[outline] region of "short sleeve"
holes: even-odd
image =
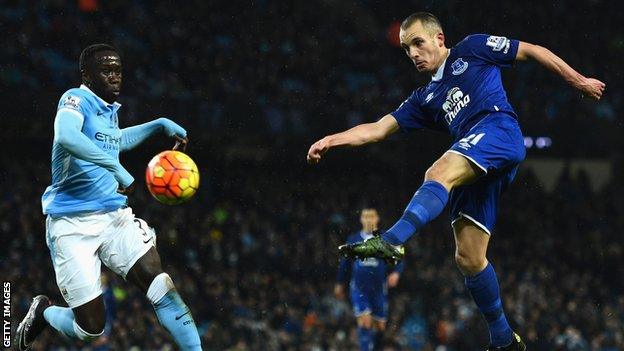
[[[519,41],[514,39],[509,39],[505,37],[485,34],[474,34],[466,37],[463,41],[458,44],[462,51],[471,53],[474,56],[481,59],[501,67],[508,67],[512,65],[515,60],[518,51]]]
[[[71,89],[61,96],[57,109],[57,112],[65,111],[69,112],[78,113],[84,117],[88,114],[89,105],[87,100],[85,96],[76,91],[76,89]]]
[[[418,91],[416,90],[393,112],[391,114],[397,121],[402,131],[406,133],[415,130],[424,129],[429,125],[423,112],[421,106]]]

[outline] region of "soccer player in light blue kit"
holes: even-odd
[[[342,258],[339,265],[336,284],[334,288],[334,295],[340,299],[344,298],[344,291],[345,283],[349,278],[349,272],[351,277],[349,286],[351,301],[357,321],[360,350],[364,351],[381,350],[381,342],[386,325],[388,313],[388,289],[397,286],[403,267],[402,262],[389,267],[384,260],[370,257],[363,259],[354,259]],[[377,209],[366,207],[361,210],[360,219],[362,226],[361,231],[351,234],[347,239],[347,243],[352,244],[362,242],[372,237],[374,232],[378,230],[379,217]]]
[[[446,47],[444,34],[440,22],[430,13],[419,12],[411,15],[402,22],[399,35],[402,48],[420,72],[430,73],[432,79],[426,86],[418,88],[394,111],[376,122],[359,125],[344,132],[325,137],[311,146],[307,156],[308,162],[316,164],[329,149],[340,146],[357,146],[380,141],[400,129],[405,132],[427,128],[445,131],[451,134],[454,144],[426,171],[424,182],[414,195],[401,217],[388,231],[361,244],[343,245],[339,249],[342,254],[355,257],[378,257],[390,260],[400,259],[404,253],[402,244],[438,215],[449,203],[456,245],[455,260],[465,277],[465,284],[488,324],[491,342],[488,350],[525,350],[526,346],[510,327],[503,310],[497,277],[493,267],[486,258],[487,247],[495,222],[499,196],[514,178],[519,164],[526,157],[523,139],[517,120],[517,115],[508,101],[501,79],[501,68],[510,66],[517,60],[533,59],[562,78],[585,95],[597,100],[602,96],[605,86],[601,81],[581,75],[547,48],[499,36],[478,34],[469,36],[450,49]]]
[[[95,44],[84,49],[80,57],[80,70],[83,84],[64,93],[59,101],[54,126],[54,140],[52,148],[52,183],[42,196],[43,212],[46,216],[46,241],[49,248],[59,289],[69,307],[54,306],[45,295],[35,296],[27,314],[18,327],[15,342],[19,350],[27,350],[48,324],[64,336],[89,342],[104,333],[105,314],[100,277],[102,263],[138,287],[152,303],[159,321],[171,334],[181,350],[201,350],[200,338],[190,311],[177,292],[171,278],[163,271],[156,247],[155,231],[143,220],[136,218],[127,204],[127,195],[134,188],[134,178],[119,162],[119,153],[135,148],[152,135],[163,134],[176,140],[176,145],[186,145],[187,138],[185,129],[168,119],[160,118],[143,124],[121,129],[118,125],[118,111],[121,105],[116,102],[122,84],[122,67],[120,57],[113,47],[103,44]]]

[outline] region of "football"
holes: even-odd
[[[200,176],[196,164],[189,156],[182,152],[174,150],[168,150],[160,153],[153,157],[149,163],[146,170],[146,183],[149,191],[155,199],[164,204],[171,205],[179,204],[188,201],[196,192],[199,186]]]

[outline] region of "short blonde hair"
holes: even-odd
[[[426,12],[415,12],[402,21],[401,25],[401,29],[405,30],[415,23],[420,22],[426,30],[432,34],[436,34],[438,32],[443,32],[442,26],[440,22],[437,17],[430,13]]]

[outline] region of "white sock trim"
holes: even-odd
[[[97,334],[88,333],[77,324],[76,321],[73,321],[73,326],[74,332],[79,339],[85,341],[90,341],[100,336],[104,333],[104,330]]]
[[[175,288],[172,280],[167,273],[162,273],[157,276],[153,280],[149,287],[146,295],[149,300],[152,304],[156,304],[171,290]]]

